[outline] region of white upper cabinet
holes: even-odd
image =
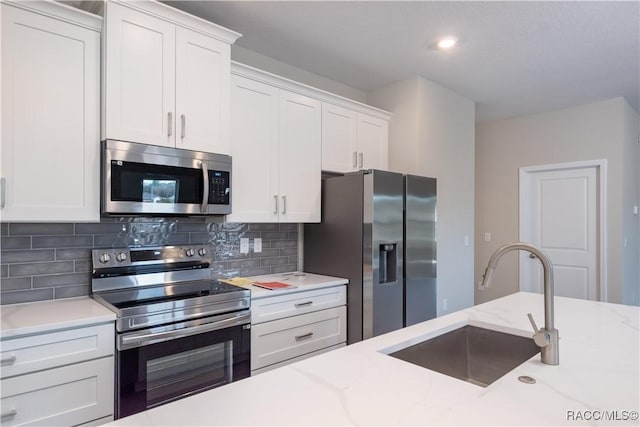
[[[238,38],[239,34],[154,1],[126,2],[112,0],[106,3],[104,49],[103,138],[190,149],[208,152],[229,154],[229,114],[230,46]]]
[[[114,3],[108,2],[105,17],[105,95],[106,133],[105,138],[167,146],[174,146],[175,126],[175,25]]]
[[[357,113],[352,110],[327,103],[323,103],[322,108],[322,169],[327,171],[344,172],[354,171],[357,167],[358,156],[357,139]]]
[[[2,176],[0,192],[2,221],[97,221],[99,216],[100,43],[101,18],[55,2],[3,2],[1,6],[2,16],[2,111],[1,172]]]
[[[322,170],[333,172],[344,173],[365,169],[377,169],[386,170],[388,166],[388,116],[381,114],[377,116],[367,114],[345,107],[324,102],[322,108]]]
[[[226,218],[231,222],[320,222],[321,171],[320,166],[321,102],[312,98],[294,93],[267,83],[233,74],[231,101],[231,133],[233,165],[232,199],[233,213]]]
[[[357,136],[358,158],[358,169],[379,169],[386,170],[388,167],[388,120],[367,115],[362,113],[358,113],[357,118]]]
[[[187,29],[178,27],[176,35],[176,116],[177,124],[176,147],[209,152],[230,154],[229,128],[230,72],[230,45]]]
[[[287,91],[280,90],[280,144],[279,191],[280,199],[279,213],[281,222],[320,222],[321,194],[321,102],[312,98]]]
[[[231,132],[233,165],[232,184],[232,214],[226,217],[229,222],[275,222],[279,220],[277,207],[279,179],[279,89],[269,85],[239,76],[232,75],[231,107]]]

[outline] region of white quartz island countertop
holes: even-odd
[[[527,313],[531,312],[539,324],[543,318],[543,297],[537,294],[518,293],[308,359],[110,423],[114,426],[217,425],[565,425],[636,425],[640,401],[639,350],[640,308],[557,297],[555,301],[556,328],[560,331],[560,366],[543,365],[537,355],[485,388],[434,372],[384,354],[467,324],[477,325],[525,336],[531,336]],[[521,374],[536,378],[536,384],[524,384],[517,379]]]

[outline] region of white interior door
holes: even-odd
[[[520,238],[539,247],[549,256],[554,268],[555,295],[592,300],[602,299],[599,292],[599,171],[597,166],[572,167],[555,168],[551,165],[548,169],[521,171],[521,206],[520,219],[521,223]],[[542,270],[539,260],[524,252],[520,256],[520,290],[542,292]]]

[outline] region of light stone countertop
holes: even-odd
[[[0,340],[14,338],[26,335],[45,333],[56,330],[73,328],[115,321],[116,317],[114,313],[89,297],[74,298],[0,306]]]
[[[640,405],[639,344],[640,308],[556,297],[555,302],[556,325],[560,333],[560,366],[543,365],[537,355],[485,388],[443,375],[391,357],[387,353],[467,324],[473,324],[525,336],[532,335],[526,313],[531,312],[539,324],[543,318],[543,300],[541,295],[521,292],[333,351],[109,423],[113,426],[222,425],[576,425],[638,425],[637,414]],[[533,376],[538,382],[532,385],[521,383],[516,378],[521,375]],[[604,416],[615,417],[607,421]]]
[[[347,279],[310,273],[291,272],[293,273],[286,273],[246,277],[255,282],[280,282],[289,284],[296,287],[286,289],[270,290],[251,285],[245,287],[251,290],[251,298],[256,299],[311,290],[343,285],[348,283]]]

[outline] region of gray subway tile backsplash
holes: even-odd
[[[13,236],[24,235],[74,235],[74,223],[9,223],[9,234]]]
[[[70,247],[74,248],[81,247],[93,247],[93,236],[40,236],[32,235],[32,248],[59,248]]]
[[[73,272],[74,265],[72,261],[56,261],[52,262],[41,262],[31,263],[9,264],[9,277],[31,276],[35,276],[58,273],[64,273]]]
[[[211,269],[214,276],[221,277],[261,275],[295,271],[297,267],[297,224],[275,224],[209,223],[203,218],[174,219],[164,218],[113,218],[102,218],[101,223],[0,223],[1,242],[0,261],[0,304],[10,304],[81,296],[90,294],[91,249],[98,248],[148,246],[160,246],[170,244],[200,244],[208,246],[213,257]],[[263,250],[259,253],[253,252],[253,240],[250,241],[250,254],[239,253],[239,239],[245,237],[250,239],[261,238]]]
[[[0,260],[3,264],[14,263],[35,262],[40,261],[55,261],[55,251],[52,249],[47,249],[45,250],[10,250],[2,251],[1,260]]]
[[[16,249],[31,249],[31,237],[2,237],[0,240],[0,250],[5,251],[3,250]]]

